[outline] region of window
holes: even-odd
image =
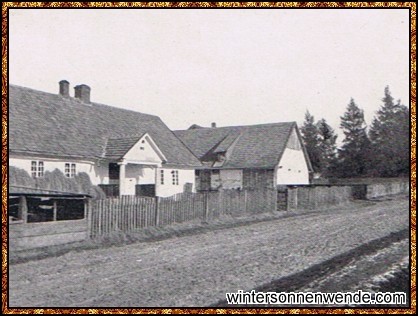
[[[170,173],[172,173],[172,184],[175,185],[179,185],[179,179],[178,170],[174,170]]]
[[[65,167],[64,172],[65,176],[69,178],[73,178],[76,174],[76,164],[74,163],[65,163]]]
[[[70,177],[70,165],[69,163],[65,163],[65,166],[64,173],[66,177]]]
[[[164,185],[164,170],[160,170],[160,184],[163,185]]]
[[[71,165],[71,177],[75,177],[76,173],[76,164],[74,163],[72,164]]]
[[[44,173],[44,162],[42,161],[32,161],[31,164],[31,174],[33,178],[42,177],[43,177]]]
[[[33,178],[36,178],[37,176],[37,161],[32,161],[31,164],[31,173]]]

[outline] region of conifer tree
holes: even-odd
[[[348,105],[344,114],[341,118],[341,122],[340,126],[342,129],[345,137],[342,146],[339,150],[339,155],[338,172],[340,177],[354,177],[365,176],[367,173],[369,164],[370,144],[366,131],[366,124],[364,118],[364,112],[356,104],[352,97]]]
[[[305,114],[305,119],[303,124],[300,128],[303,141],[312,165],[314,172],[321,172],[321,158],[319,144],[319,140],[318,129],[317,124],[315,124],[314,116],[307,111]]]
[[[378,111],[376,116],[373,120],[369,134],[373,150],[373,164],[372,175],[388,177],[404,176],[409,174],[410,166],[409,122],[410,118],[409,113],[409,108],[401,104],[400,99],[395,103],[388,86],[384,89],[384,96],[382,100],[383,104]]]
[[[321,173],[325,176],[329,176],[333,174],[332,169],[336,162],[336,153],[337,149],[336,146],[336,142],[337,136],[331,126],[327,123],[325,119],[322,119],[317,122],[318,138],[318,145],[320,152],[320,167]]]

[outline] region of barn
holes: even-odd
[[[201,191],[228,189],[274,188],[280,185],[300,185],[309,184],[311,175],[313,171],[296,122],[284,122],[278,123],[243,126],[216,127],[216,123],[209,128],[193,125],[187,130],[180,130],[174,132],[182,141],[201,161],[203,167],[198,167],[195,174],[196,178],[196,188]]]

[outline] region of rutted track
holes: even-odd
[[[253,289],[259,286],[304,270],[369,242],[408,228],[409,205],[407,198],[398,198],[393,201],[385,201],[367,207],[337,210],[330,212],[283,218],[267,222],[261,222],[239,227],[153,242],[131,244],[126,246],[71,252],[59,257],[11,265],[9,291],[10,307],[104,307],[207,306],[225,298],[225,292]]]
[[[257,292],[291,292],[304,291],[304,287],[320,279],[328,276],[333,273],[337,272],[349,265],[366,256],[370,256],[376,254],[378,251],[386,248],[397,242],[408,239],[410,233],[409,229],[404,229],[397,232],[392,233],[387,236],[371,241],[330,259],[310,267],[302,271],[273,281],[267,284],[265,284],[254,289]],[[212,305],[211,307],[231,307],[226,300],[221,300],[217,303]],[[341,285],[334,284],[335,287],[339,287],[338,289],[334,288],[333,291],[342,291]],[[250,307],[266,307],[270,305],[252,305]],[[246,305],[236,305],[233,307],[249,307]],[[320,289],[321,291],[330,290],[332,289]],[[315,289],[308,289],[311,291]]]

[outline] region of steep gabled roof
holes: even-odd
[[[213,157],[212,153],[228,152],[228,156],[225,162],[223,163],[222,168],[275,168],[284,151],[289,137],[292,130],[297,127],[295,122],[285,122],[279,123],[244,126],[238,126],[214,128],[206,128],[187,130],[175,131],[175,133],[191,150],[200,159],[204,161],[206,157]]]
[[[106,158],[115,159],[119,159],[123,157],[139,140],[143,136],[139,137],[135,137],[123,137],[109,138],[107,141],[104,155]]]
[[[91,159],[97,159],[102,158],[106,148],[107,138],[138,138],[146,133],[150,135],[167,159],[167,164],[182,166],[201,166],[200,162],[190,151],[157,116],[150,115],[96,103],[85,104],[74,98],[66,98],[60,95],[48,93],[13,85],[9,85],[9,151],[14,153],[31,154],[39,154],[69,157],[79,157]]]

